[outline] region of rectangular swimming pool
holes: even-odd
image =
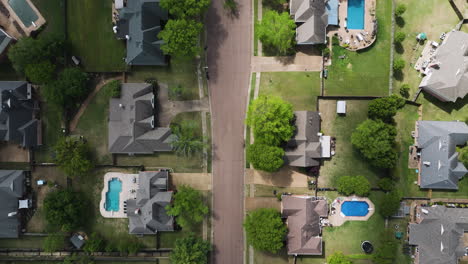
[[[32,22],[34,22],[38,20],[38,16],[37,14],[29,4],[26,0],[9,0],[8,2],[9,4],[16,14],[21,20],[26,27],[30,27],[32,24]]]
[[[365,216],[368,214],[369,210],[369,205],[367,202],[363,201],[345,201],[341,206],[341,212],[346,216]]]
[[[347,28],[350,29],[364,29],[365,4],[365,0],[348,0],[347,17]]]
[[[119,179],[115,178],[114,178],[108,182],[108,191],[106,194],[105,210],[108,211],[119,211],[119,196],[122,189],[122,183]]]

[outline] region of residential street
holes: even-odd
[[[223,7],[224,0],[213,1],[207,17],[207,37],[209,81],[209,87],[211,98],[213,133],[213,205],[214,217],[213,221],[214,245],[213,263],[226,264],[238,264],[243,263],[244,253],[243,254],[244,244],[242,223],[243,219],[243,205],[244,149],[243,142],[245,110],[246,106],[250,73],[251,45],[251,2],[247,0],[237,0],[238,6],[238,16],[231,16]]]

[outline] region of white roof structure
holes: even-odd
[[[345,114],[346,112],[346,101],[337,101],[337,113],[340,114]]]

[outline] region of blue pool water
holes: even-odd
[[[116,178],[111,179],[108,184],[109,186],[108,192],[106,194],[105,210],[108,211],[118,211],[119,209],[119,195],[122,189],[122,182]]]
[[[37,21],[38,17],[38,16],[26,0],[9,0],[8,2],[11,7],[15,12],[17,15],[21,20],[26,27],[29,27],[33,24],[31,23]]]
[[[369,206],[367,202],[361,201],[346,201],[342,204],[341,209],[341,211],[344,215],[349,216],[366,216],[368,213]]]
[[[347,28],[350,29],[364,29],[364,25],[365,5],[365,0],[348,0],[347,17]]]

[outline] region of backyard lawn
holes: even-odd
[[[46,20],[46,24],[45,29],[41,32],[44,34],[52,35],[56,36],[65,37],[65,0],[32,0],[33,3],[38,9]]]
[[[117,40],[112,30],[112,17],[111,0],[103,0],[99,1],[91,0],[75,0],[67,2],[67,23],[68,39],[71,45],[71,55],[78,56],[81,60],[83,66],[87,72],[116,72],[125,70],[126,66],[123,59],[125,56],[125,42],[121,40]]]
[[[317,98],[320,94],[320,74],[316,72],[275,72],[273,73],[261,73],[260,89],[259,94],[262,95],[273,95],[281,97],[284,100],[292,104],[294,111],[303,110],[316,111],[316,106]]]
[[[61,123],[62,121],[62,117],[61,110],[56,109],[56,107],[45,103],[41,103],[41,109],[42,131],[42,136],[43,144],[35,152],[35,160],[40,163],[43,162],[53,162],[53,148],[56,143],[62,134],[62,127]]]

